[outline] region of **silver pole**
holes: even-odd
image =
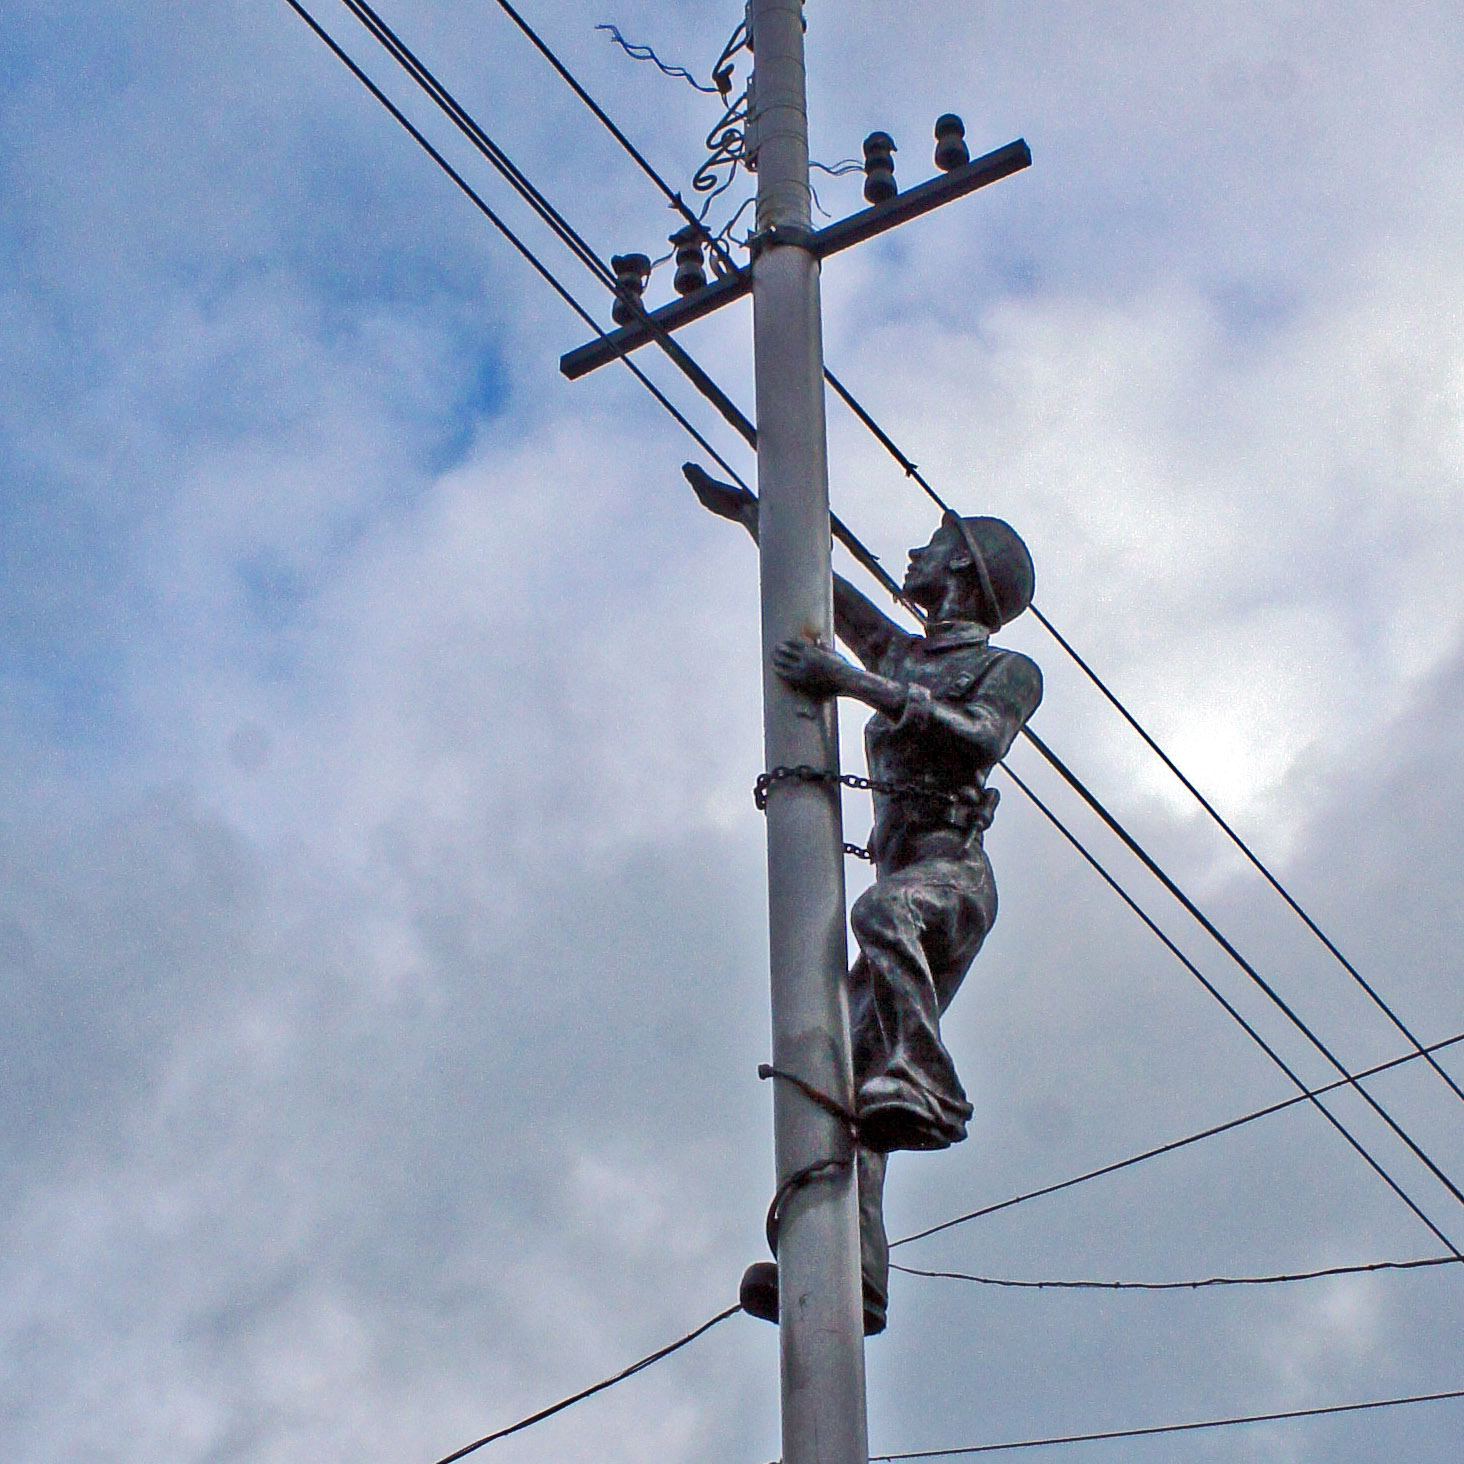
[[[815,702],[781,682],[771,668],[770,653],[781,641],[804,636],[833,645],[831,555],[818,262],[798,241],[811,227],[802,0],[750,0],[749,15],[755,58],[753,128],[758,170],[757,233],[775,232],[756,257],[753,274],[766,766],[839,767],[834,702]],[[852,1162],[824,1172],[789,1195],[779,1237],[782,1464],[868,1464],[856,1179],[850,1137],[838,1120],[788,1084],[774,1081],[775,1159],[779,1181],[830,1157]],[[773,1064],[853,1107],[845,978],[847,958],[841,812],[836,789],[788,780],[772,790],[767,809]]]

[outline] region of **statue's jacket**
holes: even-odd
[[[868,722],[864,738],[871,780],[955,796],[952,802],[876,792],[872,854],[881,873],[893,872],[921,860],[962,860],[973,856],[994,813],[997,793],[986,788],[994,745],[1003,754],[1042,699],[1042,680],[1038,666],[1023,654],[991,646],[983,626],[957,621],[931,626],[925,636],[895,635],[872,671],[908,687],[906,705],[898,719],[878,712]]]

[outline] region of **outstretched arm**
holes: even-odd
[[[1004,758],[1012,743],[1042,699],[1042,678],[1038,667],[1024,655],[1006,651],[984,679],[978,692],[963,704],[937,700],[921,685],[903,683],[853,667],[834,651],[794,639],[777,647],[773,655],[774,667],[783,679],[813,697],[843,696],[854,698],[887,715],[905,734],[938,739],[953,748],[960,748],[988,767]]]
[[[836,633],[855,653],[867,667],[874,668],[884,656],[894,638],[906,635],[896,624],[841,575],[834,573],[833,588]],[[748,490],[713,479],[695,463],[685,463],[683,473],[702,505],[715,514],[741,524],[756,542],[758,537],[758,499]]]

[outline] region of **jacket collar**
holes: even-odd
[[[991,633],[984,625],[968,620],[928,621],[921,644],[926,652],[937,652],[986,644]]]

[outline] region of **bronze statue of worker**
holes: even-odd
[[[890,1151],[942,1149],[965,1138],[971,1109],[938,1025],[990,930],[997,912],[996,884],[982,844],[998,798],[986,781],[1042,699],[1042,674],[1029,657],[992,646],[988,637],[1028,608],[1035,588],[1032,560],[1021,538],[1001,519],[947,514],[927,545],[911,550],[902,592],[927,616],[923,635],[904,631],[841,576],[834,575],[835,629],[864,669],[828,648],[800,640],[785,642],[773,652],[777,675],[811,697],[852,696],[874,709],[865,733],[869,777],[875,785],[871,854],[877,878],[852,906],[851,926],[860,950],[848,980],[859,1153],[860,1222],[866,1334],[883,1331],[887,1303],[888,1249],[881,1212],[886,1159]],[[757,499],[686,464],[684,471],[703,506],[757,534]],[[754,1266],[742,1290],[745,1307],[773,1321],[777,1315],[776,1272]]]

